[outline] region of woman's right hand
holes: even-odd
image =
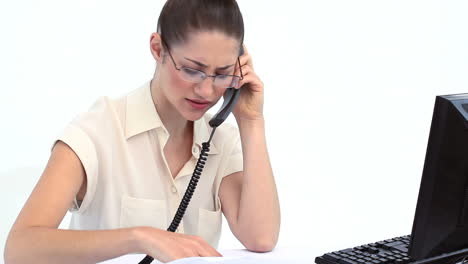
[[[182,258],[193,257],[223,257],[217,250],[212,247],[202,238],[198,236],[176,233],[163,230],[151,227],[136,227],[138,240],[141,242],[140,245],[142,252],[164,263]]]

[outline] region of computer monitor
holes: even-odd
[[[437,96],[435,104],[420,189],[415,214],[409,250],[409,254],[413,260],[420,260],[463,249],[468,247],[468,94],[460,94],[456,95]]]

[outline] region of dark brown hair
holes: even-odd
[[[162,43],[172,46],[185,43],[188,39],[190,33],[200,31],[210,31],[214,30],[222,32],[234,38],[239,40],[242,46],[244,35],[244,27],[242,15],[238,6],[236,0],[167,0],[159,16],[157,30],[164,42]]]

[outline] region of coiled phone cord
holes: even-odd
[[[176,231],[184,215],[188,205],[193,195],[201,174],[206,162],[208,154],[211,140],[217,127],[213,127],[209,140],[206,142],[202,143],[202,148],[195,168],[190,181],[187,188],[182,200],[181,201],[177,211],[170,225],[166,231],[174,232]],[[155,259],[148,255],[138,264],[149,264]]]

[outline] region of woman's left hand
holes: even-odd
[[[240,61],[243,78],[239,83],[237,89],[240,89],[240,97],[233,110],[233,113],[238,123],[244,120],[263,120],[264,85],[254,71],[252,59],[245,46],[243,44],[244,54],[239,57]],[[241,76],[239,69],[237,67],[235,75]]]

